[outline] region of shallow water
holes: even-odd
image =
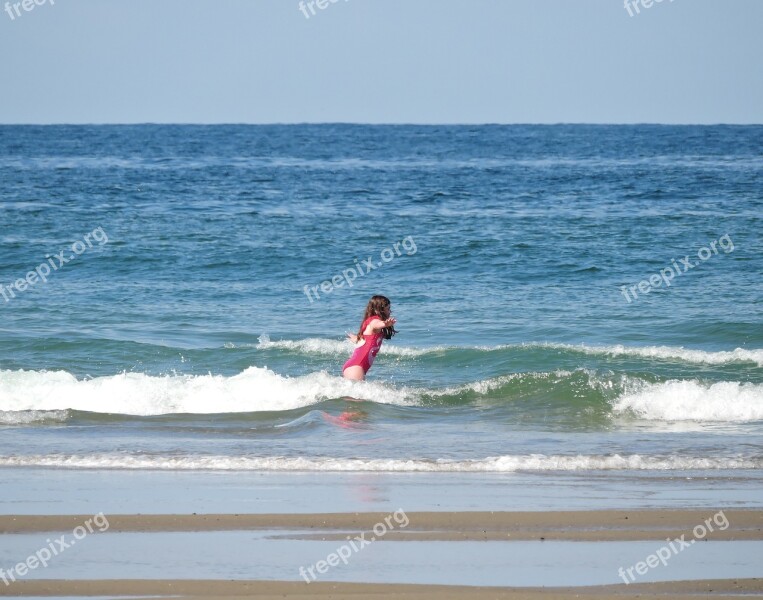
[[[24,579],[241,579],[335,581],[504,586],[561,586],[623,584],[617,570],[632,567],[664,546],[670,549],[664,542],[469,542],[397,542],[366,539],[366,545],[355,542],[355,550],[347,542],[268,539],[277,532],[252,532],[138,533],[91,534],[53,558],[47,566],[30,572]],[[632,570],[629,582],[758,577],[760,572],[759,558],[763,542],[714,542],[697,543],[670,555],[665,561],[641,575]],[[11,565],[47,546],[46,535],[7,535],[0,537],[0,562]],[[347,559],[321,574],[313,566],[346,544],[348,550],[343,552]],[[347,532],[349,538],[360,534]]]

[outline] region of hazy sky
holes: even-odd
[[[763,123],[763,0],[665,0],[630,16],[621,0],[338,0],[304,17],[297,0],[54,0],[14,13],[13,2],[0,15],[0,123],[122,123],[145,122],[210,123],[334,122],[399,123],[539,123],[560,122]]]

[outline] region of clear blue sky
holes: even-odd
[[[630,17],[621,0],[339,0],[307,19],[298,8],[298,0],[54,0],[12,18],[0,11],[0,123],[123,123],[146,122],[207,123],[340,122],[389,123],[550,123],[559,122],[618,123],[763,123],[763,0],[664,0]]]

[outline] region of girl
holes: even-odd
[[[390,315],[390,301],[387,297],[380,295],[375,295],[370,300],[366,308],[363,320],[357,334],[348,334],[349,340],[357,345],[351,357],[343,366],[343,378],[359,381],[364,379],[382,345],[384,339],[390,339],[398,332],[393,328],[397,320]]]

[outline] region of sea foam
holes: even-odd
[[[393,356],[414,357],[451,352],[470,351],[485,353],[539,349],[559,350],[595,356],[630,357],[664,361],[679,361],[685,363],[719,365],[733,363],[752,363],[763,367],[763,349],[749,349],[737,348],[733,350],[709,351],[669,346],[627,346],[618,344],[597,346],[544,342],[529,342],[521,344],[511,344],[487,346],[439,346],[423,347],[401,346],[394,343],[384,343],[380,354]],[[347,341],[324,338],[307,338],[299,340],[272,340],[264,333],[254,347],[261,350],[277,349],[311,355],[343,356],[351,353],[352,347]]]
[[[0,371],[0,411],[57,411],[69,409],[91,412],[136,415],[154,415],[178,413],[202,414],[290,410],[312,405],[327,399],[358,396],[374,402],[405,405],[412,402],[410,393],[379,384],[364,382],[353,382],[321,372],[293,378],[282,376],[266,368],[251,367],[237,375],[229,377],[218,375],[180,375],[152,376],[140,373],[128,373],[81,380],[64,371]]]
[[[640,390],[622,395],[612,404],[615,410],[621,412],[629,411],[641,418],[651,420],[684,421],[688,420],[705,421],[738,422],[763,420],[763,386],[749,383],[721,382],[710,384],[689,380],[673,380],[667,382],[643,385]]]
[[[509,455],[467,460],[435,459],[423,459],[299,457],[215,456],[154,456],[127,454],[103,454],[81,455],[50,454],[44,455],[0,456],[0,467],[50,467],[80,469],[249,471],[362,472],[473,472],[566,471],[676,471],[761,469],[763,460],[756,458],[734,457],[648,456],[636,455]]]

